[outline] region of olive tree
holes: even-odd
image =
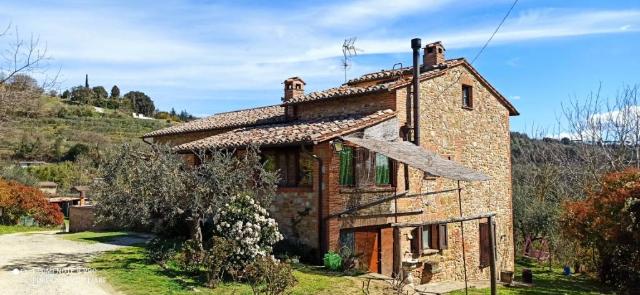
[[[251,147],[241,151],[220,151],[214,150],[196,153],[200,165],[191,165],[180,155],[172,152],[168,146],[153,145],[149,148],[123,145],[105,156],[99,169],[102,181],[94,186],[95,198],[98,220],[123,227],[148,226],[153,225],[165,228],[181,223],[189,225],[191,239],[198,243],[198,247],[202,250],[202,224],[221,210],[221,206],[228,203],[239,195],[246,195],[258,202],[262,208],[268,208],[275,193],[277,174],[266,170],[263,166],[257,148]]]

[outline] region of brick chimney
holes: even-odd
[[[428,44],[424,47],[423,64],[424,68],[428,68],[444,63],[445,61],[445,49],[441,42],[439,41],[432,43]]]
[[[293,99],[300,98],[304,96],[304,85],[307,85],[301,78],[297,77],[292,77],[287,79],[283,82],[284,86],[284,97],[282,98],[283,102],[287,102]]]

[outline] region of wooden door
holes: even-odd
[[[360,255],[361,265],[370,272],[379,273],[380,265],[379,257],[380,253],[379,236],[379,229],[368,229],[366,230],[359,230],[355,232],[355,253]]]

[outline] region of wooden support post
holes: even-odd
[[[489,255],[490,261],[490,277],[491,291],[491,295],[497,295],[497,280],[496,259],[495,255],[496,251],[494,222],[495,218],[494,216],[489,216],[488,220],[489,232],[489,241],[490,251]]]
[[[400,228],[394,226],[393,231],[393,243],[394,241],[393,249],[393,253],[394,257],[393,262],[393,272],[397,278],[400,274],[402,266],[402,259],[400,235]]]

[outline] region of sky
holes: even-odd
[[[420,37],[423,44],[440,40],[446,48],[446,58],[465,57],[470,60],[474,58],[512,4],[513,0],[423,0],[321,1],[131,1],[102,0],[84,1],[18,1],[0,0],[0,24],[11,24],[11,35],[39,37],[50,57],[47,75],[59,73],[59,88],[64,89],[83,84],[86,73],[92,86],[102,85],[108,89],[117,84],[123,92],[138,90],[147,93],[161,110],[185,110],[197,116],[279,103],[283,94],[281,82],[290,76],[301,76],[307,83],[306,92],[338,86],[344,82],[341,46],[345,38],[358,37],[355,46],[363,50],[353,60],[347,74],[349,79],[368,72],[392,68],[395,63],[411,64],[410,38]],[[621,87],[640,83],[640,1],[577,1],[520,0],[494,39],[473,64],[520,112],[520,116],[511,118],[511,130],[527,132],[537,125],[547,129],[554,125],[564,103],[573,98],[580,99],[601,86],[603,96],[613,96]]]

